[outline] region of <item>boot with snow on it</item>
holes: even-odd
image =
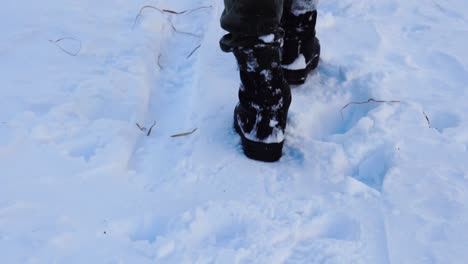
[[[243,151],[247,157],[256,160],[268,162],[273,162],[281,159],[285,135],[285,131],[288,111],[291,101],[290,87],[284,78],[281,66],[281,53],[280,49],[283,32],[279,30],[275,33],[261,37],[237,37],[228,33],[221,41],[221,48],[225,51],[234,53],[239,67],[241,83],[239,91],[239,102],[234,111],[234,126],[242,141]],[[236,45],[231,45],[234,41]]]
[[[317,10],[309,11],[294,10],[297,0],[292,2],[292,8],[291,5],[291,1],[286,1],[285,11],[282,18],[281,26],[285,31],[284,44],[282,48],[282,65],[285,77],[289,84],[302,84],[306,81],[308,74],[318,66],[320,54],[320,43],[316,35],[315,28],[317,17]]]

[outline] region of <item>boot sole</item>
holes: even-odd
[[[281,159],[284,142],[278,143],[267,143],[257,142],[247,139],[243,134],[241,130],[236,121],[234,121],[234,128],[241,138],[243,151],[246,156],[251,159],[259,161],[268,162],[275,162]]]

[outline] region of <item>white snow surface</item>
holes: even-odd
[[[273,43],[275,39],[275,35],[273,34],[267,34],[269,35],[264,35],[259,37],[259,39],[266,43]]]
[[[294,62],[288,65],[283,65],[281,66],[285,69],[292,70],[302,70],[306,69],[307,65],[305,57],[303,54],[299,54],[299,55],[295,60]]]
[[[221,0],[98,0],[44,0],[24,2],[6,1],[0,10],[0,169],[0,263],[328,263],[363,263],[382,264],[468,263],[468,215],[468,2],[452,0],[329,0],[319,4],[318,34],[322,45],[321,64],[304,85],[294,88],[283,159],[273,164],[252,161],[243,156],[239,139],[232,127],[232,111],[237,101],[238,77],[234,57],[219,50],[218,40],[224,34],[217,24],[224,5]],[[177,11],[212,6],[178,15],[145,8],[135,22],[139,9],[145,5]],[[196,129],[193,134],[174,138],[170,136]],[[370,100],[399,102],[354,104]]]

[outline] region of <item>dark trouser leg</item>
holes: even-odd
[[[221,18],[221,25],[223,29],[235,35],[259,36],[269,34],[278,28],[282,16],[284,0],[225,0],[225,9]]]

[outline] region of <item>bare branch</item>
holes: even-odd
[[[399,101],[392,101],[376,100],[371,98],[366,101],[362,102],[351,102],[344,106],[342,109],[343,110],[350,106],[351,105],[358,105],[367,104],[372,102],[379,103],[402,103]]]
[[[187,57],[188,60],[201,46],[201,44],[197,46]]]
[[[187,35],[199,38],[202,37],[198,35],[193,33],[181,31],[176,28],[172,22],[173,21],[169,21],[174,32]]]
[[[192,13],[199,10],[204,9],[212,8],[211,4],[210,6],[204,6],[188,10],[181,11],[179,12],[171,10],[165,9],[162,10],[162,11],[173,14],[179,15],[183,14],[187,14]]]
[[[148,131],[147,136],[149,137],[151,134],[153,129],[156,124],[155,120],[153,124]]]
[[[341,115],[343,119],[343,111],[347,108],[352,105],[361,105],[371,103],[371,102],[376,103],[401,103],[401,101],[392,101],[378,100],[371,98],[366,101],[360,102],[351,102],[345,105],[341,110]]]
[[[142,12],[146,9],[152,9],[157,11],[162,14],[166,14],[164,13],[170,14],[179,15],[192,13],[199,10],[205,9],[212,8],[212,6],[204,6],[188,10],[180,11],[180,12],[167,9],[161,9],[157,7],[149,5],[146,5],[142,7],[135,18],[132,28],[134,28],[139,19],[142,15]],[[180,32],[175,29],[176,32],[183,33],[187,33],[185,32]]]
[[[181,137],[192,135],[193,133],[197,131],[198,128],[195,128],[193,131],[179,134],[173,135],[171,136],[172,138]]]
[[[146,5],[147,6],[143,6],[140,10],[135,18],[134,23],[132,27],[133,28],[134,28],[136,24],[138,21],[138,20],[142,15],[142,13],[145,9],[150,8],[156,10],[162,14],[164,14],[164,12],[160,9],[154,6]]]
[[[162,11],[166,13],[168,13],[178,15],[183,14],[183,12],[179,12],[167,9],[163,9]]]
[[[428,116],[424,111],[423,113],[428,124],[429,128],[433,128],[432,127],[430,120]]]
[[[55,40],[49,40],[49,42],[55,45],[61,50],[65,53],[71,56],[77,56],[80,52],[82,48],[82,44],[81,41],[75,38],[71,37],[65,37]],[[79,43],[79,47],[78,51],[74,52],[69,51],[62,47],[60,44],[61,41],[65,41],[63,40],[71,40],[75,41]]]
[[[137,123],[136,124],[136,125],[139,129],[140,131],[145,132],[146,132],[146,127],[139,126],[141,125]]]
[[[160,70],[164,70],[164,68],[161,63],[161,60],[162,54],[159,54],[158,58],[157,59],[157,64]]]
[[[152,126],[151,126],[149,130],[145,127],[142,127],[140,124],[136,123],[136,125],[139,129],[140,131],[144,132],[149,131],[145,134],[148,136],[150,136],[154,127],[155,127],[156,123],[155,120]]]

